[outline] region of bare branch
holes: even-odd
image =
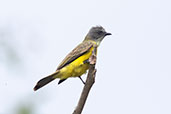
[[[94,47],[94,48],[93,52],[90,58],[89,59],[90,66],[89,69],[88,75],[86,80],[85,85],[82,92],[78,103],[76,108],[73,113],[74,114],[81,114],[81,113],[83,109],[89,93],[91,88],[95,81],[95,77],[96,71],[95,67],[96,61],[96,54],[95,56],[97,48],[98,47]]]

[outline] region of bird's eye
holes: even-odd
[[[103,32],[104,31],[98,31],[98,33],[100,36]]]

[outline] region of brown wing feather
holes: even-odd
[[[58,70],[64,67],[75,60],[76,59],[89,51],[89,50],[93,45],[93,43],[89,41],[85,41],[83,42],[71,51],[64,59],[58,67],[57,70]]]

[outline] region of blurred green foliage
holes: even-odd
[[[16,109],[15,114],[34,114],[34,110],[33,105],[32,105],[28,103],[26,104],[20,104],[16,107],[15,111]]]
[[[10,26],[8,29],[8,27],[6,28],[0,28],[0,53],[1,51],[0,56],[0,62],[3,63],[4,63],[4,65],[10,66],[18,64],[20,62],[19,53],[17,51],[17,44],[18,44],[16,40],[15,39],[15,34],[14,36],[12,29],[11,31]]]

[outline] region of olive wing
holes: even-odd
[[[80,44],[69,53],[60,64],[57,69],[58,70],[59,70],[64,67],[71,63],[72,62],[79,57],[83,55],[88,52],[91,48],[92,46],[93,48],[93,43],[91,42],[85,41]]]

